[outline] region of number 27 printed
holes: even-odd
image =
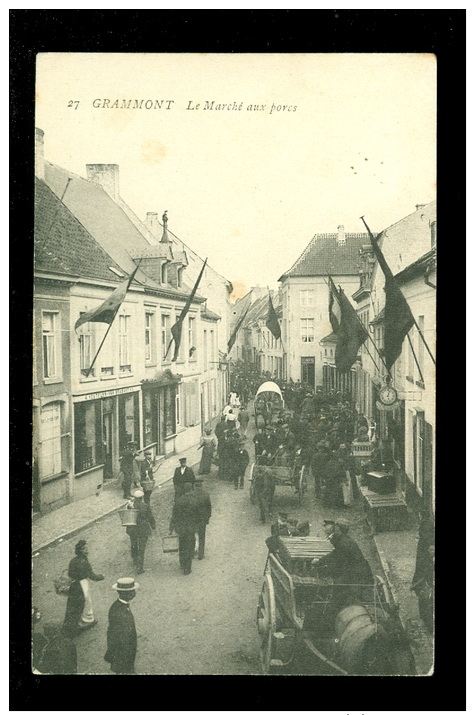
[[[71,100],[68,103],[68,108],[72,108],[74,105],[74,109],[78,110],[77,109],[79,104],[79,101],[75,101]]]

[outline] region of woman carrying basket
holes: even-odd
[[[99,581],[104,579],[104,575],[94,573],[88,559],[88,553],[87,542],[82,539],[76,544],[75,551],[76,555],[69,564],[68,574],[72,581],[69,591],[65,617],[62,628],[62,632],[72,638],[80,632],[97,624],[93,611],[89,581]]]

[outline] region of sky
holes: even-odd
[[[45,159],[85,177],[87,164],[119,164],[121,197],[142,220],[148,212],[168,213],[168,228],[243,292],[255,285],[278,287],[278,278],[291,267],[316,233],[336,232],[338,224],[353,232],[365,230],[359,216],[363,215],[374,233],[413,213],[416,205],[436,199],[436,58],[429,54],[160,54],[44,53],[37,56],[36,125],[45,132]]]

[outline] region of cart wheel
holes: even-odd
[[[269,674],[271,671],[271,662],[275,655],[275,643],[274,634],[276,631],[276,610],[274,590],[271,574],[266,574],[259,600],[257,610],[257,626],[260,638],[260,661],[263,674]]]
[[[255,482],[254,478],[255,464],[254,462],[251,466],[249,480],[250,478],[250,500],[252,504],[256,503],[256,498],[257,500],[256,493]]]
[[[302,504],[304,494],[307,489],[307,470],[305,465],[302,465],[300,472],[299,483],[299,493],[298,491],[299,504]]]

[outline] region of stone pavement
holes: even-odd
[[[111,480],[111,484],[105,483],[101,491],[97,494],[69,504],[43,515],[37,515],[33,516],[32,533],[32,550],[33,554],[46,547],[72,536],[101,518],[118,510],[127,503],[122,494],[122,489],[116,480]],[[156,489],[171,480],[180,457],[186,457],[190,467],[201,461],[201,452],[196,445],[178,454],[173,455],[164,460],[155,475]]]
[[[373,537],[385,575],[390,585],[395,599],[398,604],[401,621],[410,640],[418,675],[427,675],[431,673],[433,664],[433,639],[419,619],[418,599],[410,590],[415,564],[417,525],[405,531],[375,533]],[[67,505],[47,514],[34,516],[32,530],[32,544],[33,556],[40,550],[71,536],[104,517],[120,509],[126,502],[122,496],[122,489],[115,480],[106,485],[99,494]],[[155,476],[157,489],[171,480],[180,457],[186,457],[190,466],[196,465],[202,456],[196,445],[180,454],[171,456],[162,462]]]

